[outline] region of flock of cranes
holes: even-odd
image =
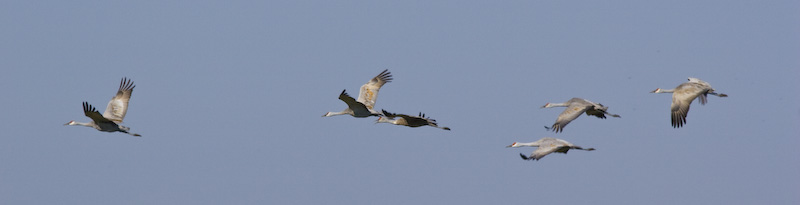
[[[357,99],[352,98],[344,89],[338,97],[348,106],[342,112],[327,112],[323,117],[342,115],[350,115],[357,118],[364,118],[372,116],[379,116],[375,123],[386,123],[411,127],[429,126],[445,130],[452,130],[448,127],[440,127],[435,120],[427,117],[421,112],[416,116],[392,113],[382,109],[379,113],[374,107],[381,87],[385,84],[392,81],[392,76],[388,69],[382,72],[362,86]],[[130,128],[121,125],[125,116],[134,86],[133,81],[122,77],[118,91],[108,104],[106,109],[102,115],[91,105],[87,102],[83,102],[84,115],[93,120],[87,123],[72,121],[65,124],[91,127],[104,132],[121,132],[138,137],[142,135],[129,132]],[[716,93],[710,84],[697,78],[689,77],[687,82],[681,84],[674,89],[656,89],[650,93],[672,93],[671,116],[673,128],[679,128],[686,124],[686,118],[692,101],[699,97],[702,105],[706,105],[708,94],[720,97],[727,97],[726,94]],[[556,133],[563,132],[564,127],[584,113],[603,119],[608,115],[619,119],[621,116],[607,112],[608,107],[582,98],[573,98],[563,103],[547,103],[541,108],[567,107],[558,117],[553,125],[545,128]],[[572,144],[564,140],[550,137],[546,137],[530,143],[515,142],[507,146],[512,148],[529,146],[538,148],[529,155],[519,154],[525,160],[538,160],[553,152],[566,153],[572,149],[591,151],[595,148],[584,148]]]
[[[674,89],[666,90],[658,88],[650,93],[673,93],[671,106],[672,126],[676,128],[682,127],[686,122],[686,118],[691,102],[695,99],[699,97],[702,105],[707,104],[707,95],[714,95],[720,97],[727,97],[727,94],[716,93],[710,84],[697,78],[690,77],[687,82],[681,84]],[[603,119],[608,115],[619,118],[620,116],[615,114],[611,114],[607,112],[608,107],[580,98],[573,98],[564,103],[548,103],[541,108],[560,107],[567,107],[559,116],[554,124],[550,127],[545,127],[556,132],[562,132],[564,127],[569,123],[584,113]],[[549,137],[545,137],[537,141],[526,143],[515,142],[507,147],[520,147],[527,146],[538,147],[530,156],[520,155],[524,160],[538,160],[551,153],[557,152],[566,154],[570,149],[576,149],[589,151],[596,150],[592,148],[585,149],[579,146],[576,146],[564,140]]]

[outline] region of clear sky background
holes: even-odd
[[[566,204],[800,204],[800,95],[800,1],[520,1],[120,1],[0,1],[0,104],[3,108],[0,124],[0,204]],[[375,108],[401,113],[425,112],[452,132],[428,127],[411,128],[373,122],[378,118],[319,117],[329,111],[340,111],[347,106],[336,97],[344,88],[356,96],[359,87],[386,68],[393,72],[394,81],[383,86]],[[90,121],[82,114],[81,101],[88,101],[103,111],[124,76],[136,84],[124,124],[142,138],[63,124],[71,120]],[[669,111],[671,95],[648,93],[657,88],[674,88],[689,77],[703,79],[729,98],[710,97],[707,106],[694,102],[684,128],[671,128]],[[564,108],[540,109],[547,102],[564,102],[575,96],[602,103],[623,118],[580,117],[558,134],[545,130]],[[528,142],[544,137],[557,137],[597,151],[550,155],[539,161],[522,161],[518,153],[529,154],[535,148],[504,148],[515,141]]]

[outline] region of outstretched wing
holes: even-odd
[[[551,153],[561,148],[557,145],[553,143],[543,143],[535,150],[534,150],[529,158],[533,159],[538,160]]]
[[[692,101],[699,96],[705,92],[701,85],[693,82],[685,83],[678,86],[673,93],[672,97],[671,112],[671,120],[673,128],[678,128],[683,126],[686,122],[686,118]],[[705,99],[704,96],[701,100]]]
[[[592,109],[587,109],[586,114],[589,115],[597,117],[603,119],[608,118],[605,116],[605,112],[601,109],[597,109],[599,108],[595,107]]]
[[[388,72],[388,69],[386,69],[361,87],[357,101],[363,103],[368,109],[373,110],[376,102],[380,88],[387,82],[391,82],[392,78],[391,72]]]
[[[85,116],[86,116],[92,119],[95,123],[95,124],[106,123],[110,122],[112,121],[106,118],[102,115],[91,105],[87,102],[83,102],[83,108]]]
[[[682,127],[686,122],[686,118],[690,107],[691,101],[688,101],[688,102],[678,99],[677,100],[673,94],[673,101],[671,105],[671,122],[673,127],[676,128]]]
[[[564,127],[572,121],[577,118],[588,109],[592,106],[590,105],[579,103],[573,103],[565,109],[559,116],[556,121],[551,128],[555,132],[562,132]]]
[[[396,115],[398,114],[392,113],[391,113],[383,109],[382,110],[383,115],[387,117],[388,118],[392,119],[398,116]]]
[[[370,113],[370,112],[365,105],[357,101],[346,93],[346,89],[345,91],[344,89],[338,98],[347,104],[349,109],[353,110],[354,113]]]
[[[592,107],[586,110],[586,114],[589,115],[590,115],[603,119],[607,118],[606,117],[606,115],[610,115],[610,116],[619,118],[620,116],[616,114],[612,114],[607,112],[608,107],[604,106],[601,104],[596,104]]]
[[[397,116],[402,117],[407,123],[409,127],[418,127],[422,126],[427,125],[429,124],[429,120],[421,117],[422,116],[413,116],[402,114],[397,114]]]
[[[120,83],[120,85],[117,93],[109,102],[105,111],[102,116],[107,119],[115,122],[116,123],[122,123],[127,111],[129,102],[133,89],[135,86],[132,81],[126,78],[123,78]]]

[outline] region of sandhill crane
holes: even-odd
[[[727,95],[725,94],[713,92],[715,91],[710,84],[697,78],[688,77],[688,82],[681,84],[674,89],[662,89],[658,88],[650,93],[672,93],[671,116],[671,122],[673,127],[676,128],[682,127],[686,122],[686,117],[689,111],[690,105],[695,98],[699,97],[702,105],[707,104],[707,95],[709,94],[721,97],[727,97]]]
[[[588,115],[592,115],[602,119],[606,118],[605,114],[615,117],[619,118],[620,116],[615,114],[611,114],[606,112],[608,107],[604,106],[601,104],[592,102],[584,99],[578,98],[573,98],[568,101],[564,103],[548,103],[541,108],[562,107],[567,107],[558,117],[555,123],[550,127],[544,127],[549,130],[553,130],[555,132],[562,132],[564,127],[573,120],[580,116],[582,113],[586,113]]]
[[[85,123],[83,122],[70,121],[64,125],[77,125],[91,127],[104,132],[115,132],[117,131],[139,137],[142,135],[128,132],[131,128],[119,125],[123,120],[126,114],[130,98],[134,87],[133,82],[126,78],[122,78],[117,94],[109,102],[106,109],[102,115],[91,105],[87,102],[83,102],[83,108],[85,116],[91,118],[92,122]]]
[[[385,83],[391,82],[392,78],[391,72],[387,69],[385,70],[362,86],[359,93],[358,100],[356,100],[347,94],[345,89],[339,96],[339,99],[345,102],[349,107],[340,112],[328,112],[321,117],[325,117],[348,114],[354,117],[361,118],[372,116],[379,116],[382,114],[374,110],[374,106],[380,89]]]
[[[412,116],[401,114],[390,113],[384,110],[382,110],[384,116],[380,117],[375,123],[389,123],[397,125],[402,125],[410,127],[418,127],[427,125],[432,127],[439,128],[445,130],[452,130],[447,127],[439,127],[436,120],[426,117],[422,112],[417,116]],[[396,117],[400,117],[396,119]]]
[[[520,156],[525,160],[538,160],[551,153],[556,152],[562,153],[566,154],[570,149],[574,149],[590,151],[596,150],[593,148],[587,148],[585,149],[579,146],[576,146],[564,140],[550,137],[546,137],[533,142],[526,143],[515,142],[512,144],[505,147],[521,147],[526,146],[539,147],[534,151],[533,151],[529,157],[521,153],[520,152]]]

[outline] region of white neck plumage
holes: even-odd
[[[566,107],[569,105],[566,103],[548,103],[541,108],[561,107]]]
[[[674,89],[664,89],[658,88],[655,90],[650,92],[653,93],[673,93],[674,91]]]
[[[511,145],[507,146],[508,147],[522,147],[526,146],[535,147],[540,146],[535,142],[524,143],[518,142],[516,142]]]
[[[329,112],[322,116],[323,117],[327,117],[341,115],[349,114],[346,112]]]
[[[381,116],[383,117],[377,118],[379,119],[375,122],[378,123],[386,123],[397,124],[398,119],[390,119],[387,117]]]
[[[76,125],[83,126],[92,127],[95,125],[92,123],[87,123],[81,122],[71,121],[63,125]]]

